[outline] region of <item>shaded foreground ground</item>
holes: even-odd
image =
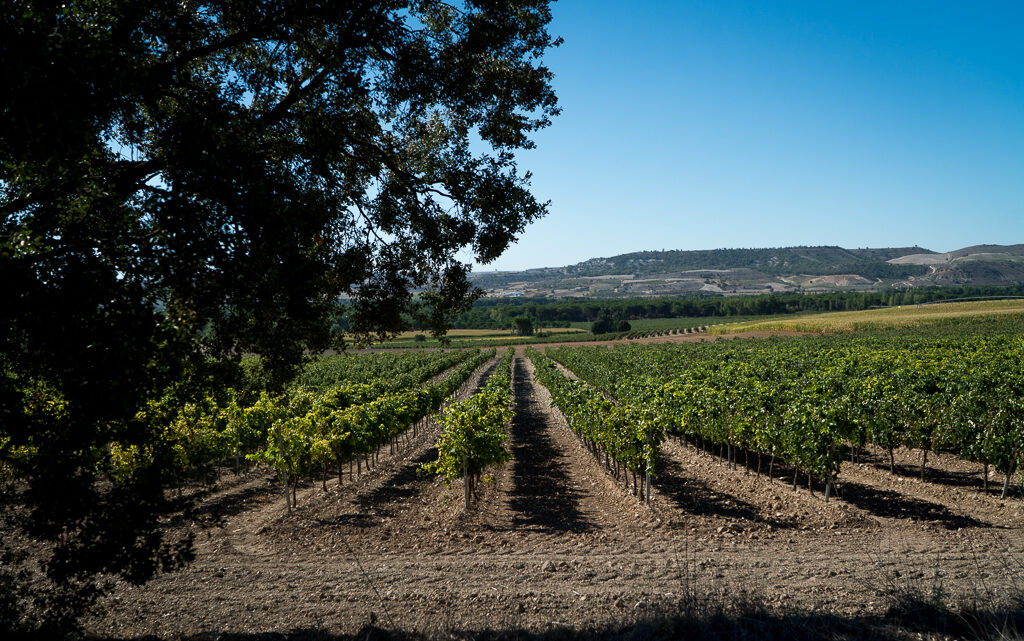
[[[89,623],[90,634],[115,637],[218,638],[570,638],[577,635],[622,638],[697,636],[716,638],[836,638],[996,636],[992,621],[963,615],[964,606],[1011,615],[1022,607],[1011,599],[1024,593],[1024,502],[1019,487],[1008,501],[978,492],[979,470],[949,455],[929,456],[929,479],[916,479],[917,452],[899,452],[900,477],[891,477],[883,456],[843,466],[842,498],[826,504],[802,487],[793,491],[789,470],[777,466],[773,481],[751,471],[727,469],[720,457],[676,441],[667,443],[657,474],[652,506],[642,505],[577,443],[544,389],[535,383],[530,362],[519,354],[515,364],[516,419],[510,430],[511,459],[486,485],[474,512],[463,514],[461,484],[448,487],[417,470],[434,455],[435,426],[391,456],[385,448],[379,467],[354,481],[330,481],[326,492],[318,483],[300,492],[298,510],[288,515],[272,476],[261,470],[225,482],[207,505],[225,518],[224,527],[199,535],[199,555],[192,567],[139,588],[121,586],[106,603],[107,612]]]

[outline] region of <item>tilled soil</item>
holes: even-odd
[[[794,492],[791,470],[777,463],[772,478],[745,468],[742,452],[735,470],[718,453],[670,439],[656,471],[651,505],[642,504],[580,444],[533,375],[532,364],[519,352],[514,364],[515,417],[508,439],[512,459],[492,474],[470,512],[464,512],[461,482],[448,487],[419,468],[436,457],[437,425],[430,424],[392,453],[385,447],[377,467],[353,480],[318,482],[299,492],[299,506],[289,514],[273,476],[259,471],[235,480],[207,501],[206,507],[224,518],[224,526],[199,535],[197,562],[184,571],[158,578],[140,589],[122,585],[108,601],[106,614],[90,623],[90,631],[97,635],[181,637],[310,629],[339,634],[374,627],[430,635],[479,630],[535,631],[627,625],[653,610],[668,611],[687,599],[706,594],[753,595],[770,606],[824,611],[847,617],[886,612],[893,590],[940,591],[954,599],[985,598],[1024,587],[1023,501],[1019,487],[1006,502],[998,499],[996,478],[988,495],[980,493],[980,468],[949,455],[930,455],[926,480],[917,479],[920,451],[897,451],[897,476],[888,472],[888,453],[867,452],[860,463],[844,463],[838,497],[825,504],[818,487],[812,496],[803,477]],[[470,389],[480,386],[495,363],[483,366]]]

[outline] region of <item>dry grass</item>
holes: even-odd
[[[825,333],[849,331],[874,327],[906,327],[959,318],[1024,314],[1024,300],[994,301],[926,304],[849,312],[834,312],[803,316],[789,320],[756,321],[719,325],[711,328],[710,333],[719,334],[768,331]]]

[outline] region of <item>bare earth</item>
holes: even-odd
[[[379,466],[354,480],[329,480],[326,492],[318,482],[299,492],[299,507],[289,515],[273,476],[264,470],[226,479],[205,507],[225,518],[224,527],[198,534],[198,558],[188,570],[158,578],[141,589],[122,585],[107,601],[105,615],[90,622],[91,634],[117,637],[216,638],[218,634],[317,630],[327,634],[354,633],[371,626],[433,636],[454,631],[506,630],[536,632],[567,626],[575,629],[629,624],[655,608],[666,612],[687,595],[756,593],[774,606],[822,611],[850,617],[886,612],[886,591],[900,585],[941,590],[957,598],[979,597],[1024,584],[1024,503],[1019,486],[1010,500],[999,501],[997,474],[988,495],[980,493],[980,467],[946,454],[930,454],[926,481],[917,479],[918,451],[897,452],[897,477],[889,475],[887,454],[842,466],[841,498],[824,503],[818,487],[812,497],[804,481],[793,491],[791,470],[776,467],[774,480],[744,469],[729,470],[720,456],[673,440],[665,445],[655,480],[652,506],[642,505],[581,446],[534,377],[531,362],[518,353],[514,372],[517,416],[510,429],[511,461],[495,472],[472,513],[463,513],[461,483],[448,487],[418,469],[436,456],[437,426],[431,426],[392,455],[384,448]]]

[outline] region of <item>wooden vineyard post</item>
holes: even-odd
[[[468,453],[464,455],[463,467],[464,489],[464,506],[467,513],[470,508],[470,490],[468,472]]]
[[[1013,475],[1016,471],[1016,464],[1011,464],[1006,472],[1004,477],[1004,481],[1002,491],[1000,498],[1001,500],[1005,500],[1007,496],[1009,488],[1010,480]]]
[[[289,512],[291,512],[292,508],[291,498],[289,484],[289,478],[286,470],[283,475],[284,477],[283,485],[284,487],[284,493],[286,500],[286,505]]]

